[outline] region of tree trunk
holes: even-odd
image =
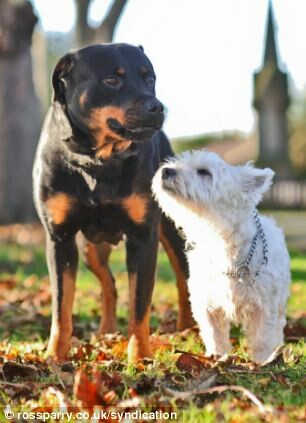
[[[6,224],[18,222],[28,222],[34,220],[36,215],[34,209],[32,197],[32,166],[41,124],[41,116],[39,103],[34,91],[32,76],[32,64],[30,50],[32,34],[37,19],[29,2],[19,2],[19,4],[13,4],[7,0],[0,0],[0,224]]]
[[[107,43],[112,42],[115,29],[119,21],[121,15],[126,5],[128,0],[114,0],[107,14],[98,28],[94,29],[89,26],[88,21],[88,14],[91,0],[75,0],[76,10],[77,15],[76,36],[77,47],[83,47],[92,43]]]

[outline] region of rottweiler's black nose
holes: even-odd
[[[164,179],[168,179],[173,177],[176,176],[176,170],[173,168],[165,167],[167,168],[163,168],[162,173],[162,178]]]
[[[150,99],[145,103],[145,107],[148,112],[154,115],[156,115],[161,114],[164,110],[164,106],[156,99]]]

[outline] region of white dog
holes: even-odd
[[[229,335],[230,321],[241,324],[246,333],[253,360],[260,364],[272,360],[278,347],[283,344],[283,329],[286,322],[285,313],[290,281],[290,261],[283,234],[272,218],[257,215],[256,207],[271,184],[274,173],[271,169],[256,169],[249,163],[242,166],[233,166],[227,163],[216,154],[205,151],[186,152],[162,166],[155,175],[152,186],[155,196],[164,212],[182,229],[187,241],[187,253],[190,269],[190,277],[188,283],[193,314],[200,328],[200,332],[206,348],[206,355],[225,356],[231,349]]]

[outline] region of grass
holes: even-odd
[[[304,336],[306,293],[306,252],[292,247],[290,251],[292,270],[291,294],[288,305],[288,318],[292,320],[293,342],[288,342],[280,359],[260,370],[254,369],[247,358],[244,337],[236,327],[232,332],[234,351],[230,361],[218,366],[217,385],[238,385],[247,388],[262,401],[267,410],[266,415],[260,415],[257,408],[239,393],[228,391],[221,394],[198,395],[191,400],[179,401],[163,393],[162,388],[165,384],[177,390],[186,390],[195,379],[186,368],[178,366],[177,359],[181,356],[174,351],[179,350],[195,354],[203,354],[203,347],[197,333],[193,331],[161,335],[161,329],[171,314],[175,314],[177,307],[177,295],[173,272],[163,251],[159,253],[157,280],[154,292],[151,322],[152,332],[158,334],[155,360],[140,366],[126,365],[126,339],[118,334],[114,338],[99,340],[92,335],[98,325],[100,312],[99,307],[100,287],[94,276],[80,262],[74,311],[75,317],[75,334],[84,342],[75,348],[78,352],[72,359],[74,371],[70,375],[65,371],[53,374],[43,360],[44,350],[49,331],[50,299],[43,244],[39,242],[21,244],[3,238],[0,247],[0,280],[4,287],[0,294],[0,308],[2,312],[0,324],[0,363],[11,361],[42,366],[41,373],[35,381],[36,395],[30,395],[26,389],[28,381],[12,379],[12,388],[1,389],[3,377],[0,373],[0,404],[18,407],[44,407],[48,396],[48,387],[52,386],[65,392],[66,400],[76,404],[76,399],[74,375],[77,370],[87,371],[93,380],[96,371],[113,375],[120,371],[121,382],[114,388],[109,388],[121,401],[130,398],[134,391],[142,398],[139,407],[172,409],[179,413],[179,421],[186,423],[225,421],[234,422],[289,422],[302,421],[305,417],[306,389],[306,350],[304,339],[298,340],[301,329]],[[127,276],[125,270],[125,251],[120,246],[112,253],[111,262],[119,294],[118,318],[120,330],[126,335],[128,308]],[[101,351],[112,359],[98,361]],[[24,394],[16,391],[18,384],[23,386]],[[207,370],[211,371],[211,363],[206,364]],[[87,353],[83,353],[84,344],[88,349]]]

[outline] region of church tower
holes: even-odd
[[[280,70],[275,33],[275,21],[271,2],[269,2],[269,6],[267,19],[265,45],[263,65],[260,71],[254,75],[254,106],[258,113],[259,154],[258,163],[261,166],[270,166],[277,172],[277,176],[285,177],[290,175],[290,166],[288,149],[287,109],[290,103],[288,92],[288,81],[287,74]]]

